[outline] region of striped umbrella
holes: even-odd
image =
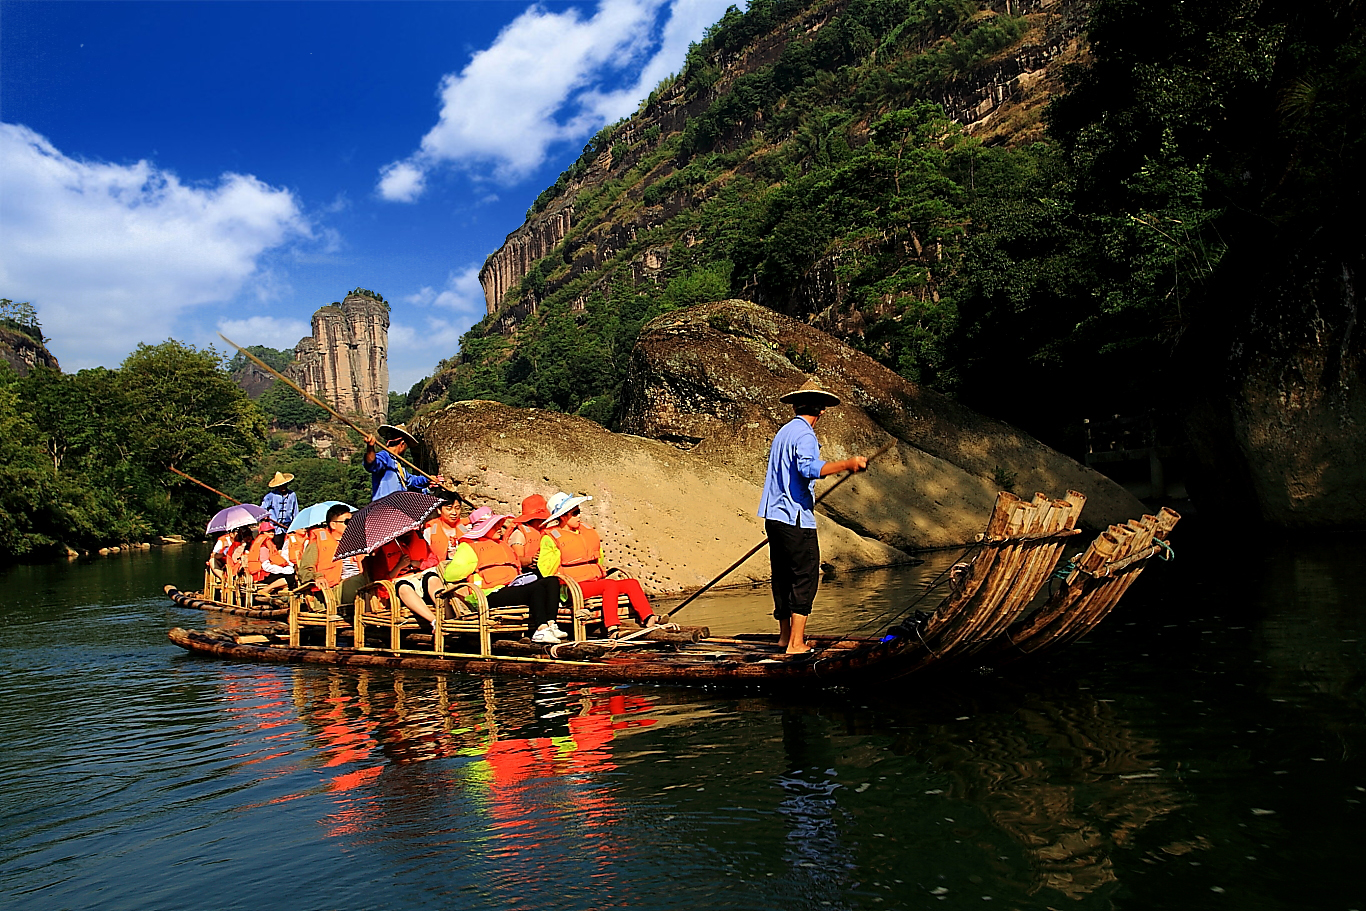
[[[396,539],[406,533],[422,527],[428,518],[436,513],[443,501],[435,497],[411,490],[401,490],[374,501],[353,514],[346,530],[338,541],[335,559],[370,553],[383,544]]]
[[[268,515],[267,511],[255,505],[249,504],[238,504],[221,510],[212,517],[206,529],[206,534],[224,533],[238,528],[255,524]]]

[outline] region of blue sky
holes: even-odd
[[[423,0],[383,2],[0,2],[0,297],[32,301],[64,370],[116,365],[139,343],[175,338],[205,346],[221,331],[239,343],[291,347],[308,332],[312,312],[358,286],[380,291],[392,304],[391,387],[402,392],[457,349],[459,336],[485,313],[477,270],[598,128],[633,112],[659,80],[680,68],[687,48],[734,0],[601,0],[597,3]]]

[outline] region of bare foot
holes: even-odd
[[[812,651],[811,647],[806,645],[798,646],[790,644],[786,648],[786,654],[792,655],[795,654],[802,654]]]

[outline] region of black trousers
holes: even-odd
[[[769,541],[772,587],[775,608],[774,617],[781,621],[796,613],[805,616],[810,614],[819,583],[820,571],[820,551],[816,529],[803,528],[766,518],[765,526]]]
[[[487,596],[489,606],[496,607],[527,605],[529,610],[528,634],[534,633],[542,624],[555,620],[558,613],[560,586],[558,577],[541,578],[529,583],[500,589]]]

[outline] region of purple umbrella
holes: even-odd
[[[346,530],[338,541],[335,559],[369,553],[383,544],[396,539],[408,532],[422,527],[426,520],[436,513],[443,500],[415,491],[401,490],[374,501],[353,514]]]
[[[268,515],[267,511],[255,505],[249,504],[239,504],[222,509],[212,517],[206,529],[206,534],[225,533],[241,527],[257,524],[260,520]]]

